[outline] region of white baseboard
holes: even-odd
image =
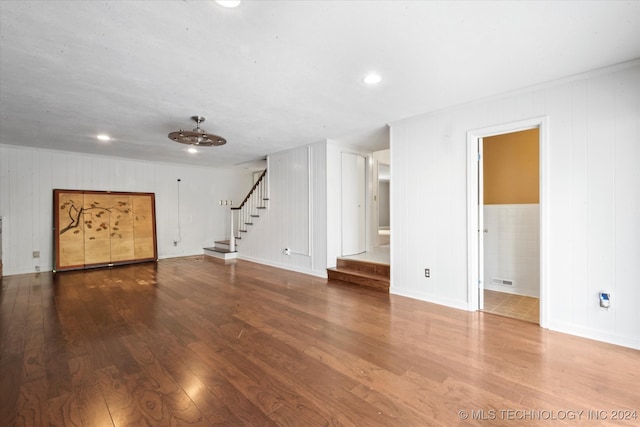
[[[464,310],[465,311],[469,311],[468,305],[467,301],[461,301],[437,297],[435,297],[432,295],[408,291],[391,287],[390,290],[390,294],[392,294],[411,298],[427,302],[445,306],[456,309]]]
[[[293,271],[314,276],[326,279],[328,277],[326,271],[320,272],[290,265],[277,263],[261,259],[250,257],[243,255],[239,251],[238,255],[238,259],[249,261],[269,266],[286,270]]]
[[[589,339],[630,348],[640,350],[640,337],[635,337],[623,336],[613,333],[586,328],[575,325],[550,321],[548,329],[554,331]]]

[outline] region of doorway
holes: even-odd
[[[378,216],[378,226],[377,230],[378,234],[378,246],[388,246],[390,242],[390,168],[388,164],[379,163],[378,168],[378,192],[377,196]]]
[[[374,246],[378,248],[389,248],[391,236],[390,221],[391,202],[390,187],[391,174],[390,165],[390,150],[389,148],[373,152],[374,175],[373,178],[377,186],[374,191],[374,215],[373,215],[375,230],[375,235]]]
[[[469,309],[487,311],[511,317],[523,318],[546,327],[546,249],[545,180],[546,127],[544,117],[468,132],[468,233]]]
[[[525,130],[497,135],[479,139],[481,157],[479,194],[482,200],[482,227],[483,235],[481,278],[483,285],[483,311],[539,324],[539,306],[540,284],[539,263],[539,128]]]

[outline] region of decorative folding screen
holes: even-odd
[[[150,193],[110,192],[55,189],[53,193],[54,205],[54,271],[88,268],[157,260],[156,228],[155,219],[155,195]]]

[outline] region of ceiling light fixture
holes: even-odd
[[[221,6],[229,8],[234,8],[238,6],[241,2],[240,0],[216,0],[216,4],[217,3]]]
[[[111,139],[108,135],[104,134],[99,134],[101,135],[97,135],[96,138],[101,141],[110,141]]]
[[[218,146],[226,144],[226,139],[214,134],[207,133],[205,130],[200,128],[200,124],[205,121],[205,118],[201,116],[192,116],[191,119],[196,122],[196,128],[191,131],[179,130],[168,134],[169,139],[184,144],[195,146]]]
[[[375,73],[371,73],[364,78],[364,82],[367,84],[371,85],[379,83],[381,80],[381,76]]]

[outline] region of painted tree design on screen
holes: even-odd
[[[95,234],[89,236],[89,240],[94,240],[99,232],[105,231],[110,233],[110,238],[123,238],[119,226],[121,221],[132,215],[132,208],[129,202],[120,200],[116,201],[114,206],[102,207],[98,201],[93,201],[87,208],[79,204],[80,208],[76,207],[78,205],[74,200],[70,199],[60,204],[60,211],[66,211],[69,223],[59,231],[61,235],[72,230],[74,234],[79,234],[83,228],[88,233]],[[107,213],[111,215],[115,215],[115,221],[111,227]],[[138,221],[146,219],[145,215],[141,217],[136,216],[134,220]],[[60,220],[61,226],[63,221]]]

